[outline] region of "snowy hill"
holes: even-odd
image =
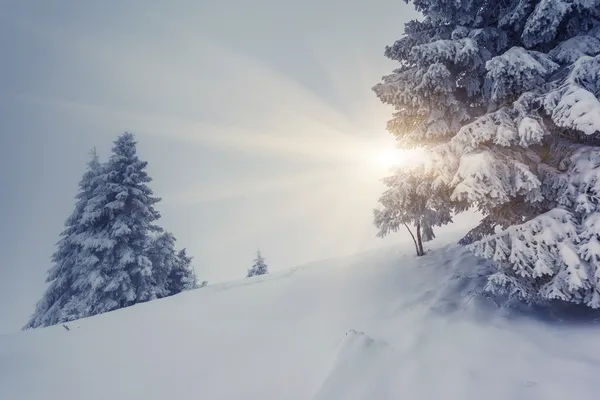
[[[393,250],[372,252],[349,258],[320,262],[278,273],[215,285],[179,295],[67,324],[70,331],[60,326],[0,336],[0,398],[9,400],[202,399],[433,399],[540,399],[595,398],[596,377],[600,374],[600,329],[596,325],[521,316],[497,307],[493,301],[477,294],[485,280],[478,274],[480,262],[460,248],[449,246],[419,258]]]

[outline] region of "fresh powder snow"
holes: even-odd
[[[208,286],[173,296],[61,325],[0,336],[0,399],[18,400],[193,399],[314,399],[323,400],[380,399],[411,399],[478,400],[595,398],[597,377],[600,373],[600,328],[589,322],[591,317],[562,319],[559,312],[528,311],[524,308],[500,306],[499,300],[480,294],[487,281],[486,261],[475,258],[468,250],[452,245],[432,250],[423,257],[413,256],[413,248],[380,250],[340,259],[322,261],[285,271]]]

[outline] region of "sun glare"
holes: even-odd
[[[368,154],[369,163],[373,166],[373,172],[379,175],[383,174],[386,175],[396,168],[406,169],[410,169],[415,166],[423,164],[429,157],[427,153],[421,149],[399,149],[392,146],[380,146],[372,149]]]
[[[388,149],[379,151],[375,156],[376,163],[382,167],[389,168],[395,167],[400,165],[403,161],[402,155],[400,151],[396,149]]]

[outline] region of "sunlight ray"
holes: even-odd
[[[165,200],[172,204],[182,205],[182,206],[214,201],[218,201],[236,197],[253,196],[275,192],[279,192],[293,190],[298,191],[301,189],[324,185],[342,176],[344,171],[340,168],[321,171],[309,172],[302,174],[298,173],[281,177],[268,179],[256,177],[252,180],[232,181],[223,182],[212,187],[192,188],[187,188],[169,193]]]
[[[74,115],[108,121],[117,129],[125,128],[141,134],[161,135],[216,148],[280,156],[291,156],[343,163],[362,162],[362,155],[368,147],[377,151],[372,138],[388,136],[373,126],[379,115],[376,99],[354,103],[366,110],[366,117],[351,116],[335,108],[314,92],[273,68],[252,58],[230,50],[206,38],[193,27],[165,18],[158,23],[161,29],[173,43],[169,47],[169,53],[157,60],[154,53],[154,44],[151,40],[141,46],[129,46],[134,38],[124,38],[124,42],[116,45],[101,37],[72,37],[66,28],[53,27],[53,31],[47,32],[49,39],[70,50],[76,62],[91,71],[96,71],[98,62],[102,61],[102,70],[98,76],[120,82],[124,92],[147,93],[165,106],[158,110],[148,110],[144,105],[108,106],[93,100],[70,100],[66,98],[46,98],[41,95],[23,94],[22,98],[42,106],[55,108]],[[339,94],[343,96],[342,83],[350,75],[338,76],[332,73],[334,67],[325,65]],[[193,110],[193,105],[206,96],[212,98],[214,104],[207,110]],[[231,123],[227,114],[212,113],[211,109],[235,109],[236,121]],[[195,78],[199,74],[214,74],[215,79],[208,84]],[[92,45],[94,49],[93,55],[84,50]]]

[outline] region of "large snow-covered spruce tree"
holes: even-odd
[[[94,191],[97,184],[97,178],[103,170],[95,149],[91,152],[91,159],[87,166],[87,170],[84,174],[79,184],[79,192],[76,196],[77,200],[74,211],[65,222],[65,228],[57,245],[57,249],[52,256],[53,266],[48,270],[47,280],[50,284],[42,298],[37,304],[36,309],[24,328],[32,328],[53,325],[63,321],[62,316],[62,310],[75,293],[72,287],[74,274],[83,249],[78,243],[77,237],[83,233],[85,228],[79,222],[85,211],[89,200],[94,196]]]
[[[164,289],[157,280],[151,262],[146,253],[150,238],[150,234],[162,230],[153,223],[161,216],[153,207],[160,199],[153,196],[153,192],[146,184],[151,181],[145,170],[148,163],[137,158],[136,143],[133,134],[125,133],[114,142],[112,154],[99,177],[94,193],[94,197],[90,199],[80,223],[87,227],[79,237],[77,242],[84,248],[74,285],[78,293],[71,298],[64,311],[65,319],[69,320],[97,314],[128,306],[160,297]]]
[[[268,272],[268,268],[262,255],[260,249],[259,251],[258,249],[256,259],[255,257],[253,265],[249,270],[248,268],[247,277],[251,277],[259,275],[267,274]]]
[[[403,147],[424,147],[430,150],[430,160],[423,168],[429,186],[449,189],[436,192],[436,203],[445,205],[449,210],[460,211],[466,204],[475,205],[485,218],[463,240],[477,254],[495,261],[498,269],[489,281],[488,289],[498,293],[507,293],[529,301],[556,299],[600,307],[600,250],[598,216],[600,180],[600,0],[508,0],[500,2],[479,0],[417,0],[413,2],[425,18],[407,23],[404,37],[386,49],[386,56],[399,62],[399,68],[373,88],[381,100],[394,106],[396,110],[387,127]]]
[[[176,253],[174,236],[156,225],[159,214],[153,207],[159,200],[147,185],[151,180],[145,171],[147,163],[137,157],[135,137],[126,132],[115,141],[111,157],[107,163],[101,165],[95,152],[81,181],[75,210],[67,220],[55,253],[52,258],[53,264],[48,274],[49,287],[37,306],[25,329],[52,325],[85,317],[198,288],[197,278],[185,249]]]

